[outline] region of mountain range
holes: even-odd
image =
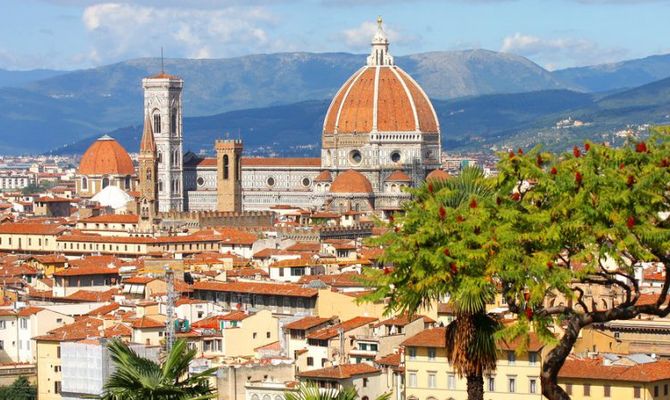
[[[627,123],[626,117],[635,115],[636,120],[657,119],[664,102],[652,95],[654,88],[663,92],[663,81],[653,83],[670,76],[670,55],[655,56],[613,64],[549,71],[520,56],[484,50],[435,52],[396,57],[396,64],[412,75],[434,101],[444,134],[444,143],[466,147],[473,143],[495,145],[517,137],[530,141],[528,132],[552,125],[554,120],[568,114],[604,118],[608,111],[628,103],[625,113],[615,115],[617,121]],[[365,56],[345,53],[280,53],[211,60],[165,59],[165,71],[184,77],[185,140],[197,151],[214,138],[227,133],[242,136],[252,146],[272,152],[271,142],[282,143],[280,148],[306,152],[313,146],[318,146],[321,125],[329,100],[346,79],[365,62]],[[160,70],[160,60],[145,58],[77,71],[0,71],[0,153],[56,151],[81,151],[80,144],[105,133],[122,136],[129,145],[142,119],[142,98],[141,79]],[[616,95],[638,87],[646,105],[642,107]],[[629,108],[638,106],[637,112]]]

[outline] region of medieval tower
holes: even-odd
[[[147,112],[145,120],[143,134],[141,141],[139,155],[139,165],[138,169],[139,173],[139,190],[140,194],[138,207],[139,213],[139,229],[142,231],[150,231],[152,229],[157,211],[157,186],[156,182],[157,176],[157,150],[152,127],[152,121],[150,116]]]
[[[155,140],[157,173],[158,211],[183,211],[183,170],[182,99],[183,79],[162,72],[156,75],[143,79],[144,97],[144,112],[150,119]]]
[[[242,210],[242,197],[241,193],[242,189],[241,180],[241,158],[243,147],[241,140],[217,140],[215,144],[217,163],[217,211],[233,211],[238,212]]]

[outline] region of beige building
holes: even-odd
[[[6,223],[0,225],[0,251],[5,251],[10,252],[14,251],[27,252],[45,252],[54,253],[58,251],[57,241],[57,237],[61,235],[65,229],[61,226],[57,224],[35,223]]]

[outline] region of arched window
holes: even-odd
[[[173,136],[176,132],[177,118],[177,112],[176,108],[173,108],[171,113],[170,126],[170,132]]]
[[[88,190],[88,179],[86,177],[82,177],[81,182],[81,189],[84,190]]]
[[[154,133],[161,133],[161,121],[160,114],[156,113],[158,114],[154,114],[153,118],[153,122],[154,124],[153,129]]]
[[[178,149],[175,149],[173,155],[173,165],[178,166],[179,164],[179,158]]]
[[[158,183],[158,188],[159,192],[163,192],[163,184],[162,180],[159,180]]]
[[[223,179],[226,180],[229,178],[229,159],[228,155],[224,155],[223,158]]]
[[[131,178],[128,174],[125,178],[125,189],[130,189],[131,187]]]
[[[160,163],[162,162],[162,153],[163,152],[159,151],[157,153],[157,162]]]
[[[237,156],[236,154],[236,160],[235,164],[236,172],[236,179],[237,181],[241,180],[241,161],[239,153]]]
[[[102,187],[103,189],[107,187],[107,185],[108,187],[110,182],[108,177],[104,177],[102,181]]]

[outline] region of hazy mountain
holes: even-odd
[[[555,71],[551,74],[557,79],[567,85],[589,92],[604,92],[624,88],[632,88],[665,78],[670,77],[670,54],[657,55],[614,63],[583,67],[571,68]]]
[[[0,87],[12,86],[14,87],[26,84],[27,83],[52,77],[58,75],[65,73],[62,71],[43,69],[39,69],[22,71],[8,70],[0,68]]]
[[[207,117],[192,117],[184,119],[184,148],[194,151],[211,151],[215,139],[225,137],[227,132],[230,137],[241,137],[244,141],[246,154],[265,154],[280,153],[284,155],[318,155],[323,121],[330,100],[301,102],[294,104],[229,112]],[[432,100],[441,124],[443,145],[450,149],[466,147],[476,142],[495,142],[501,133],[528,123],[538,117],[592,104],[591,95],[562,90],[500,95],[489,95],[451,100]],[[131,151],[137,151],[141,134],[141,126],[132,126],[109,133]],[[97,137],[95,136],[56,150],[57,154],[75,154],[84,152]]]

